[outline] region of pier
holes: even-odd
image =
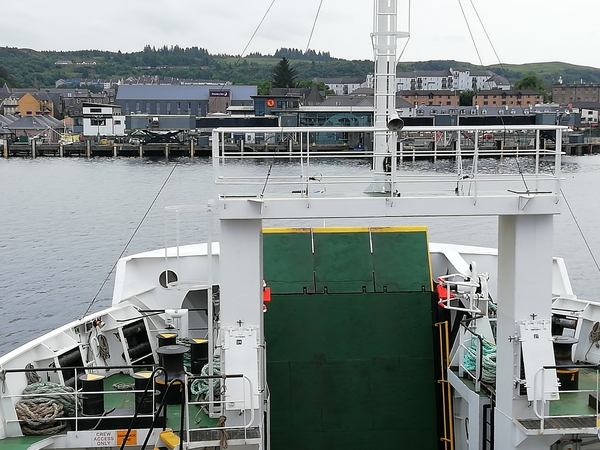
[[[1,146],[3,158],[72,157],[92,158],[97,157],[148,157],[152,158],[203,157],[211,156],[212,150],[211,145],[199,145],[191,141],[184,144],[162,143],[141,144],[119,143],[104,143],[89,140],[70,144],[48,143],[41,144],[36,141],[9,143],[5,140]],[[455,142],[444,145],[436,145],[430,140],[411,140],[403,145],[399,149],[397,154],[401,160],[446,159],[455,155]],[[302,151],[299,143],[290,141],[273,144],[262,143],[258,144],[239,142],[225,144],[223,148],[225,153],[271,153],[275,155],[283,156],[287,153],[295,154]],[[532,147],[513,140],[497,141],[478,146],[479,157],[498,157],[525,156]],[[562,147],[565,155],[576,156],[600,153],[600,141],[587,143],[564,143]],[[359,148],[352,148],[345,144],[312,144],[310,149],[334,155],[352,153],[363,154],[370,151]],[[474,153],[475,147],[473,143],[461,142],[461,150],[463,157],[468,157]],[[555,147],[553,142],[548,142],[544,148],[552,151]]]

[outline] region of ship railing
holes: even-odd
[[[251,379],[244,374],[194,375],[187,374],[185,379],[188,386],[196,380],[205,380],[211,384],[216,380],[221,380],[221,394],[219,399],[211,398],[204,400],[191,400],[189,389],[185,389],[185,404],[191,407],[196,407],[208,413],[213,405],[215,411],[221,411],[218,422],[216,426],[192,426],[194,418],[190,416],[189,425],[186,429],[187,442],[202,440],[204,441],[219,440],[222,446],[227,439],[242,439],[246,441],[250,438],[258,439],[262,433],[249,437],[249,431],[256,427],[255,420],[255,412],[251,398],[253,391],[253,384]],[[234,405],[242,419],[242,423],[235,425],[227,425],[223,411],[227,411],[227,405]],[[242,379],[242,390],[239,398],[229,396],[225,382],[229,379]],[[238,434],[227,434],[234,431]],[[215,439],[215,433],[219,435]]]
[[[495,345],[487,340],[483,335],[479,334],[465,324],[461,323],[459,339],[459,347],[456,354],[458,358],[458,371],[461,378],[468,378],[474,383],[474,392],[480,392],[482,389],[482,383],[486,383],[492,385],[495,383],[495,374],[491,373],[483,373],[487,370],[484,361],[484,356],[488,356],[491,350],[495,349]]]
[[[562,365],[543,366],[534,374],[532,386],[534,397],[532,404],[532,409],[539,422],[539,430],[561,428],[578,428],[595,429],[599,428],[600,422],[600,400],[599,396],[600,388],[600,365],[580,364]],[[578,371],[587,370],[595,373],[595,386],[585,389],[576,389],[572,390],[562,389],[558,392],[561,398],[551,400],[553,392],[548,390],[544,390],[546,374],[549,370],[553,372],[560,370],[574,370]],[[570,414],[552,414],[552,403],[561,404],[560,411],[574,411]],[[585,413],[580,412],[587,408],[591,412]],[[548,425],[549,420],[552,420],[552,424]]]
[[[388,196],[421,196],[427,194],[476,197],[483,192],[511,192],[521,194],[558,194],[560,190],[559,181],[561,177],[562,131],[567,127],[548,125],[496,127],[493,131],[515,133],[524,131],[530,138],[523,140],[525,147],[517,145],[513,149],[502,148],[492,150],[480,147],[478,136],[490,127],[476,126],[428,127],[406,127],[398,133],[399,144],[385,149],[364,150],[336,145],[325,148],[317,142],[325,135],[364,136],[387,131],[371,127],[290,127],[268,128],[221,128],[213,130],[212,151],[215,181],[220,187],[222,196],[260,197],[269,196],[287,197],[348,196],[354,192],[360,197],[372,183],[386,181],[391,186],[380,194]],[[473,134],[475,138],[471,147],[464,147],[460,139],[453,140],[450,146],[438,147],[435,140],[430,141],[431,145],[421,149],[407,148],[404,137],[421,133]],[[275,143],[249,149],[244,145],[229,145],[232,136],[244,136],[245,133],[268,135]],[[413,157],[434,160],[444,157],[450,163],[431,166],[425,171],[403,163]],[[517,161],[492,167],[483,161],[489,156],[500,158],[513,156]],[[556,132],[556,143],[547,148],[542,132]],[[242,160],[251,161],[252,165],[240,164]],[[349,161],[349,165],[340,166],[340,161]]]
[[[12,401],[16,404],[22,400],[34,400],[41,397],[48,399],[72,399],[73,409],[73,416],[57,416],[55,422],[72,422],[71,429],[75,431],[90,429],[89,424],[95,420],[100,421],[108,415],[104,405],[106,396],[115,395],[131,394],[135,395],[135,418],[153,418],[157,412],[158,407],[155,392],[154,379],[149,378],[151,384],[145,389],[133,389],[129,386],[123,386],[124,390],[113,390],[109,389],[95,390],[82,390],[82,384],[79,380],[79,375],[111,370],[147,370],[150,366],[122,365],[112,366],[77,367],[10,369],[3,370],[3,374],[14,373],[23,373],[54,372],[64,370],[72,370],[75,374],[75,385],[72,392],[64,390],[64,385],[56,385],[54,392],[52,387],[43,388],[43,393],[22,394],[9,394],[2,391],[0,398]],[[249,437],[249,430],[255,427],[255,413],[250,396],[253,391],[253,385],[251,380],[248,376],[241,374],[201,375],[186,375],[184,384],[187,388],[193,380],[199,379],[212,380],[219,379],[223,384],[229,379],[241,379],[243,388],[239,398],[221,395],[221,400],[192,401],[189,397],[189,389],[184,389],[185,395],[182,399],[187,412],[190,406],[209,409],[211,404],[217,406],[217,411],[225,411],[227,403],[234,403],[244,420],[242,424],[234,425],[226,425],[224,421],[213,427],[201,426],[195,427],[187,426],[186,430],[188,442],[194,431],[200,431],[206,435],[216,431],[221,436],[214,440],[218,440],[229,431],[237,431],[230,438],[243,439],[256,438],[256,433]],[[90,415],[84,413],[85,400],[94,396],[101,396],[102,411],[98,410],[98,414]],[[141,394],[151,399],[151,410],[143,413],[139,411],[138,402],[143,402],[142,398],[138,399],[137,394]],[[132,414],[116,414],[111,410],[110,419],[132,419]],[[16,413],[12,418],[5,415],[6,423],[24,423],[24,419],[19,419]],[[86,426],[82,428],[81,423],[82,419],[86,421]],[[193,416],[188,423],[193,424]]]
[[[33,374],[48,372],[72,371],[75,373],[73,391],[67,391],[64,384],[56,383],[49,385],[40,380],[41,386],[40,391],[29,394],[17,393],[6,393],[4,389],[1,391],[0,398],[12,401],[15,406],[15,414],[12,418],[5,415],[6,424],[17,423],[21,424],[27,421],[17,418],[16,407],[19,401],[26,400],[34,401],[41,399],[56,399],[61,400],[72,399],[73,409],[73,416],[62,415],[55,418],[55,422],[73,422],[72,429],[77,432],[80,427],[80,423],[83,419],[88,423],[95,420],[101,421],[106,416],[106,410],[98,411],[98,415],[88,415],[84,414],[85,399],[94,396],[102,396],[101,405],[104,405],[104,396],[121,395],[125,393],[143,394],[144,390],[132,389],[128,386],[123,385],[122,390],[118,387],[113,390],[105,389],[94,391],[82,390],[83,383],[79,380],[79,375],[90,374],[96,374],[105,376],[98,372],[106,372],[116,370],[131,370],[134,374],[136,370],[148,370],[149,365],[113,365],[107,366],[80,367],[82,366],[39,367],[15,369],[2,369],[2,376],[12,373]],[[147,394],[152,400],[152,413],[139,413],[135,416],[152,418],[156,409],[156,403],[153,384]],[[131,419],[131,415],[110,414],[111,419]],[[48,421],[52,418],[44,417],[44,420]],[[30,421],[35,422],[35,416]],[[65,402],[57,402],[63,404]]]

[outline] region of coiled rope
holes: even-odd
[[[24,374],[26,375],[27,383],[29,385],[40,382],[41,381],[41,377],[34,371],[28,371]],[[33,369],[35,368],[33,364],[32,363],[28,363],[25,368],[28,369]]]
[[[209,391],[209,379],[195,379],[190,386],[190,392],[199,400],[207,400]],[[220,375],[221,373],[220,357],[216,354],[213,358],[213,375]],[[220,393],[221,385],[221,381],[218,377],[213,380],[213,392]],[[209,375],[208,371],[209,367],[206,363],[201,370],[201,376],[207,376]]]
[[[67,421],[57,421],[57,419],[64,416],[63,404],[54,402],[36,403],[30,400],[21,400],[15,406],[16,413],[21,425],[21,429],[24,435],[51,435],[56,434],[65,429],[67,425]]]
[[[586,359],[588,354],[591,349],[591,347],[595,344],[596,348],[600,348],[600,324],[599,322],[595,322],[588,336],[590,343],[590,344],[586,353],[584,357],[584,359]]]
[[[110,357],[109,345],[107,339],[105,335],[100,334],[97,338],[98,340],[99,353],[101,357],[105,360],[109,359]]]
[[[186,369],[189,370],[191,369],[191,355],[190,351],[193,340],[189,338],[181,337],[177,337],[176,342],[177,344],[186,346],[189,349],[183,355],[183,364]]]
[[[488,384],[495,384],[496,376],[496,346],[485,340],[481,340],[482,356],[481,381]],[[470,372],[475,373],[477,364],[477,357],[478,337],[473,336],[471,340],[471,345],[466,350],[463,360],[463,367]]]
[[[66,416],[75,416],[76,407],[75,392],[73,388],[49,382],[39,382],[28,385],[23,391],[23,394],[26,398],[16,403],[15,408],[24,435],[50,435],[58,433],[66,428],[68,422],[57,419]]]

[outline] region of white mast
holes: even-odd
[[[397,16],[397,0],[374,0],[374,20],[373,31],[371,35],[374,53],[374,127],[379,128],[385,128],[397,117],[396,108],[396,88],[397,42],[398,38],[407,38],[410,33],[398,31]],[[383,173],[383,161],[385,157],[393,155],[397,142],[397,134],[394,130],[390,132],[374,132],[374,171]],[[398,130],[398,125],[394,124]]]

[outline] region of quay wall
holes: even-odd
[[[212,150],[211,146],[191,143],[181,144],[129,144],[125,143],[101,144],[90,141],[79,142],[68,145],[52,144],[20,143],[10,143],[0,141],[0,147],[3,158],[22,157],[28,158],[47,157],[147,157],[163,158],[180,157],[204,157],[211,156]],[[434,148],[430,145],[408,145],[397,151],[400,159],[440,159],[454,157],[456,152],[452,146],[438,146]],[[300,152],[300,145],[291,142],[279,144],[252,144],[240,142],[235,144],[226,144],[225,152],[233,154],[240,153],[267,152],[283,154]],[[479,157],[500,157],[522,155],[532,152],[534,150],[512,145],[500,146],[479,146]],[[562,148],[565,155],[583,155],[600,153],[600,143],[565,143]],[[345,145],[336,144],[332,145],[311,145],[311,151],[336,153],[345,152],[362,152]],[[474,146],[461,145],[462,154],[466,157],[473,153]],[[555,150],[553,145],[546,148],[550,150]]]

